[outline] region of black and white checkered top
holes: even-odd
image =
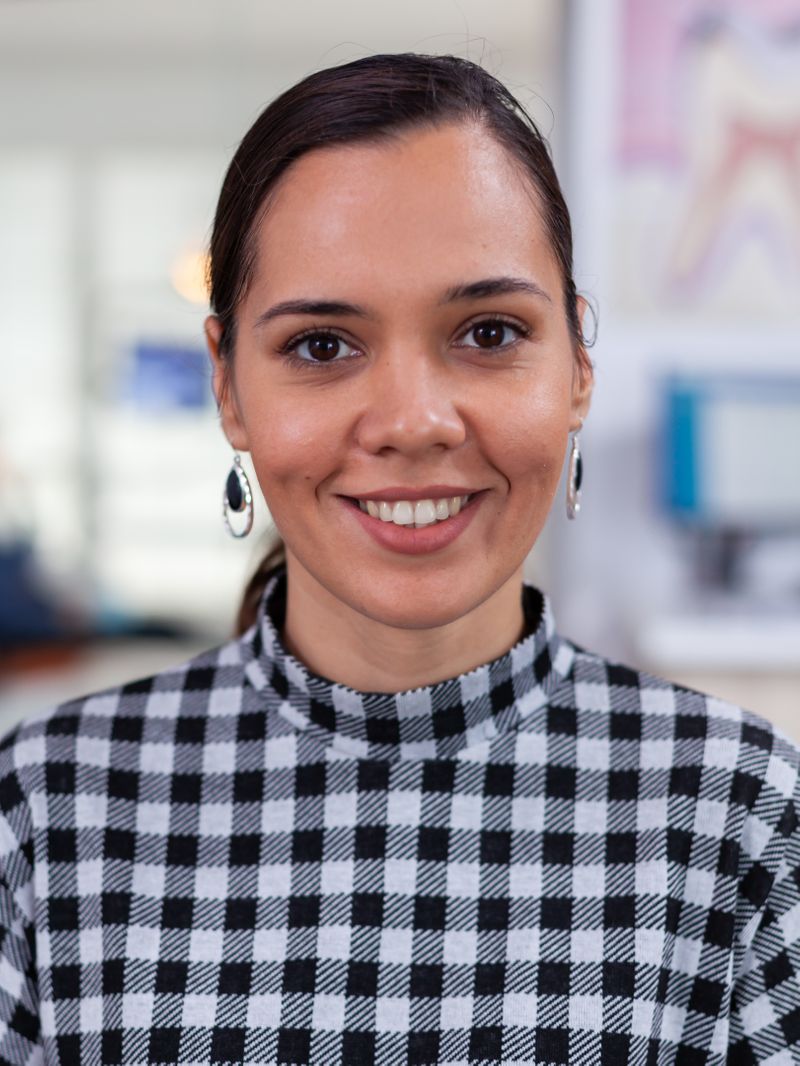
[[[548,603],[532,588],[523,593],[530,633],[504,656],[461,677],[400,695],[361,694],[309,674],[279,643],[286,575],[270,581],[259,621],[245,636],[153,678],[68,704],[9,735],[0,754],[0,1063],[125,1064],[556,1064],[786,1064],[800,1062],[800,844],[797,749],[758,718],[740,709],[586,654],[556,634]]]

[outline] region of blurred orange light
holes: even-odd
[[[170,271],[170,279],[173,287],[178,294],[192,303],[203,306],[208,306],[208,289],[207,280],[208,258],[207,253],[192,248],[181,252],[173,261]]]

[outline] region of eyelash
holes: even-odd
[[[327,361],[306,359],[296,354],[296,350],[304,341],[317,336],[333,337],[346,345],[350,344],[339,332],[329,327],[318,326],[309,328],[291,339],[278,350],[278,354],[282,355],[293,365],[302,369],[328,366],[342,363],[356,356],[336,358]],[[500,315],[473,320],[462,332],[459,336],[465,336],[481,325],[492,324],[499,324],[517,332],[518,336],[512,342],[492,348],[483,349],[477,345],[461,345],[461,347],[472,348],[480,352],[506,351],[521,340],[528,338],[532,332],[530,328]]]

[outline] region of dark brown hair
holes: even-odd
[[[252,279],[255,262],[255,235],[279,178],[296,159],[313,149],[362,141],[374,142],[404,133],[410,128],[455,123],[474,123],[489,131],[522,167],[538,197],[539,207],[562,278],[566,316],[581,371],[585,370],[585,354],[572,263],[572,238],[570,217],[546,143],[530,116],[500,81],[472,61],[457,57],[405,53],[374,55],[311,74],[276,98],[260,115],[241,142],[224,177],[210,243],[210,302],[221,326],[220,355],[229,362],[235,355],[236,313]],[[252,624],[268,572],[282,560],[282,544],[272,548],[248,584],[237,620],[239,633]]]

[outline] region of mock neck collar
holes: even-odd
[[[571,645],[558,636],[548,599],[534,587],[525,584],[521,591],[527,634],[505,654],[466,673],[426,686],[398,693],[364,693],[314,674],[285,649],[280,635],[286,608],[286,571],[282,566],[270,576],[260,605],[256,625],[245,637],[247,677],[256,690],[266,695],[294,727],[343,752],[362,758],[388,759],[411,758],[451,758],[466,747],[516,727],[519,721],[543,706],[570,670],[574,653]]]

